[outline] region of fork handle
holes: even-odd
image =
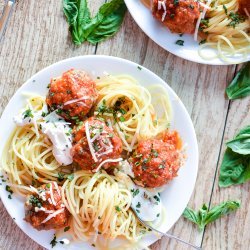
[[[7,24],[9,17],[11,13],[12,8],[14,4],[14,2],[12,1],[8,1],[5,6],[3,12],[3,13],[0,20],[0,42],[2,37]]]
[[[202,250],[202,248],[194,245],[179,238],[173,235],[167,233],[163,233],[157,230],[154,230],[162,234],[163,235],[168,237],[169,238],[174,239],[193,248],[198,250]]]

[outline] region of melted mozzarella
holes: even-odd
[[[53,145],[53,155],[54,155],[56,159],[60,164],[67,165],[71,164],[73,162],[72,157],[70,152],[72,147],[72,137],[70,133],[69,134],[70,128],[67,123],[61,122],[44,122],[42,123],[41,124],[42,132],[48,136],[51,141]]]

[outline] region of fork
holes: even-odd
[[[149,224],[140,218],[138,214],[132,206],[129,208],[131,208],[138,219],[143,225],[147,227],[153,231],[157,232],[158,233],[171,239],[174,239],[195,249],[200,250],[202,250],[202,248],[194,245],[179,238],[175,236],[168,233],[165,233],[158,230],[149,225]]]
[[[0,42],[2,38],[5,30],[7,26],[8,21],[12,11],[15,1],[16,0],[9,0],[8,2],[7,0],[4,8],[3,13],[0,19]]]

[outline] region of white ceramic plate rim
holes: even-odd
[[[250,59],[250,53],[246,58],[240,57],[235,58],[231,58],[232,62],[225,62],[218,58],[210,60],[206,60],[200,57],[198,53],[198,42],[194,41],[193,35],[184,34],[181,38],[178,34],[172,33],[158,21],[153,17],[149,9],[148,9],[142,4],[140,0],[124,0],[130,13],[135,21],[148,37],[149,37],[156,43],[164,49],[181,58],[191,61],[203,64],[214,65],[224,65],[237,64],[249,61]],[[184,46],[179,46],[174,43],[178,40],[184,40]],[[204,52],[211,54],[213,51],[213,49],[208,49]]]
[[[170,213],[167,223],[161,226],[160,230],[168,231],[174,224],[182,214],[190,198],[194,188],[198,169],[198,150],[197,141],[193,125],[188,113],[183,104],[175,93],[161,78],[142,66],[140,71],[138,67],[139,65],[130,61],[116,57],[95,55],[84,56],[75,57],[60,61],[45,68],[34,75],[20,87],[11,99],[5,109],[0,120],[1,131],[0,132],[0,153],[2,156],[2,151],[5,143],[15,125],[11,121],[11,117],[19,112],[21,106],[23,108],[25,98],[23,98],[21,93],[28,90],[32,92],[36,90],[37,86],[44,90],[41,92],[47,91],[46,87],[49,82],[45,82],[44,78],[49,79],[57,76],[68,69],[73,68],[81,68],[77,66],[86,64],[82,69],[92,64],[96,65],[104,63],[106,68],[113,68],[109,70],[105,70],[112,74],[129,73],[137,79],[143,78],[141,74],[145,75],[144,83],[146,78],[152,78],[156,82],[165,86],[168,92],[174,108],[178,111],[176,116],[173,121],[173,127],[179,131],[179,125],[185,130],[184,137],[187,130],[189,144],[187,166],[182,167],[179,172],[179,176],[168,185],[166,194],[175,202],[174,207],[176,204],[178,209],[170,207],[174,212],[174,216]],[[15,217],[16,224],[32,239],[45,248],[50,249],[49,243],[53,237],[54,230],[46,231],[36,231],[27,223],[23,221],[23,217],[20,218],[20,214],[24,214],[23,203],[19,198],[14,196],[12,200],[8,199],[8,193],[4,189],[4,184],[0,188],[0,197],[6,209],[12,218]],[[150,235],[142,239],[143,246],[152,244],[158,239],[155,235]],[[70,249],[94,249],[96,249],[85,243],[79,244],[75,243],[71,245]],[[175,199],[175,195],[171,190],[177,191],[177,187],[179,193],[182,194],[182,187],[185,194],[182,198]],[[53,249],[63,249],[64,245],[57,244]],[[188,185],[183,188],[182,185],[186,179]],[[180,112],[183,116],[180,122],[178,116]],[[185,129],[183,128],[182,121],[185,121]],[[15,208],[12,207],[15,200]],[[122,72],[116,72],[120,70]]]

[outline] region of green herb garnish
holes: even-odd
[[[184,212],[183,214],[184,218],[185,218],[196,224],[199,228],[199,230],[203,230],[206,225],[227,214],[234,211],[240,207],[240,202],[236,201],[229,201],[221,203],[221,204],[214,207],[210,210],[208,212],[208,207],[204,204],[201,209],[197,212],[187,207]]]
[[[231,100],[245,97],[246,96],[250,95],[250,62],[247,62],[236,75],[232,81],[229,85],[226,90],[226,93],[229,99]]]
[[[51,244],[52,248],[56,246],[57,242],[58,243],[56,239],[56,235],[55,234],[51,242],[50,241],[50,246]]]
[[[184,41],[182,40],[178,40],[174,43],[180,46],[184,46]]]
[[[32,110],[30,109],[28,109],[24,111],[23,114],[22,113],[24,119],[28,117],[32,118],[35,116],[32,114]]]
[[[95,44],[113,36],[119,29],[121,25],[125,15],[126,11],[126,6],[123,0],[112,0],[109,2],[103,4],[99,9],[96,15],[92,19],[88,5],[87,0],[63,0],[63,10],[68,22],[73,42],[78,45],[86,41]]]
[[[219,187],[227,187],[232,185],[241,184],[247,182],[250,178],[250,125],[240,131],[233,140],[226,142],[227,147],[222,162],[220,169],[219,180]]]

